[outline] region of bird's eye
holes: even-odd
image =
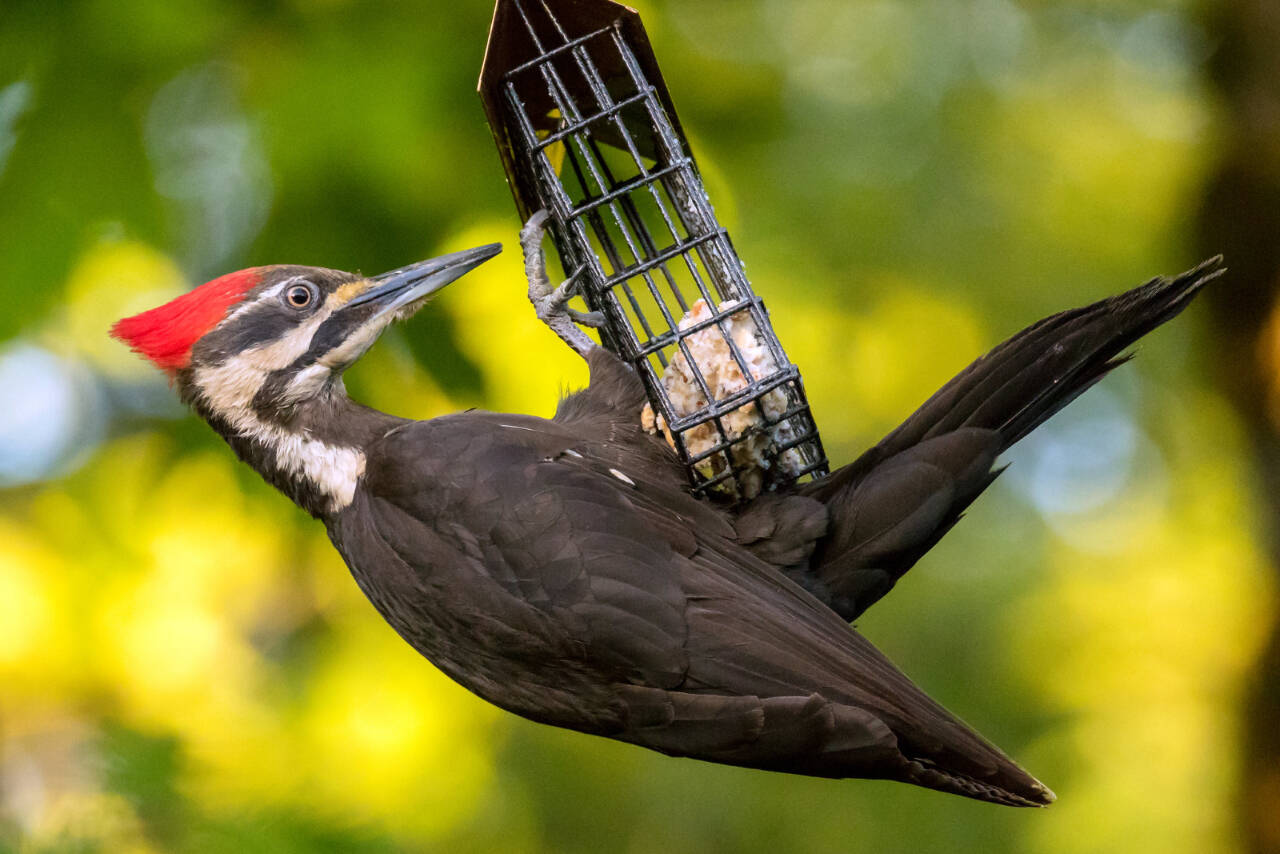
[[[285,298],[287,302],[291,307],[299,309],[307,307],[313,301],[314,295],[312,289],[304,285],[294,285],[285,292]]]

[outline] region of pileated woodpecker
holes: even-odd
[[[397,633],[447,674],[482,698],[529,719],[703,760],[817,776],[887,778],[1006,805],[1046,805],[1053,793],[931,699],[849,625],[932,547],[997,475],[996,457],[1123,361],[1121,350],[1181,311],[1204,284],[1223,272],[1217,258],[1173,280],[1157,279],[1127,293],[1045,319],[1011,338],[961,372],[880,443],[830,476],[729,509],[690,496],[684,470],[663,440],[644,433],[638,421],[645,394],[633,370],[572,327],[564,287],[552,290],[543,273],[538,220],[523,235],[537,313],[588,359],[590,387],[564,399],[553,419],[474,411],[415,422],[369,409],[348,399],[341,377],[392,321],[412,314],[430,295],[500,251],[496,244],[431,260],[374,278],[302,266],[263,266],[220,277],[165,305],[117,323],[112,333],[172,375],[182,397],[262,476],[323,523],[362,590]]]

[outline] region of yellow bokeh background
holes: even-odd
[[[550,416],[561,393],[587,381],[585,366],[539,323],[525,297],[514,210],[473,92],[490,5],[286,3],[270,14],[250,3],[189,2],[180,28],[165,4],[134,0],[37,10],[20,3],[0,32],[0,282],[9,312],[0,321],[0,363],[39,352],[63,384],[20,386],[0,407],[73,397],[26,434],[73,423],[65,448],[36,474],[8,474],[28,444],[0,418],[0,513],[0,851],[829,851],[1238,852],[1243,699],[1275,605],[1248,439],[1208,368],[1215,355],[1199,305],[1142,346],[1138,358],[1009,456],[1012,466],[945,541],[858,625],[913,678],[1052,786],[1060,800],[1048,811],[1009,811],[889,783],[821,781],[705,765],[538,726],[502,713],[456,686],[402,642],[363,598],[320,527],[266,486],[175,401],[165,379],[105,335],[110,323],[235,267],[285,261],[374,271],[499,239],[508,248],[382,340],[346,378],[356,399],[394,413],[423,419],[471,407]],[[774,2],[653,2],[640,4],[716,206],[804,379],[832,461],[850,461],[983,350],[1037,318],[1195,263],[1187,216],[1215,150],[1215,107],[1204,88],[1206,37],[1189,2]]]

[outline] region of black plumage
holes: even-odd
[[[639,427],[643,388],[629,368],[601,348],[590,350],[591,385],[562,402],[553,420],[475,411],[423,421],[398,419],[351,403],[336,377],[306,399],[292,400],[277,371],[266,373],[282,390],[252,397],[255,416],[329,446],[358,449],[364,466],[346,504],[287,483],[300,477],[268,432],[250,436],[201,384],[200,358],[178,374],[185,395],[246,460],[322,520],[362,590],[401,636],[456,681],[498,706],[537,721],[621,740],[674,755],[816,776],[887,778],[1012,806],[1046,805],[1054,796],[1000,751],[924,694],[846,622],[877,601],[952,525],[996,476],[998,455],[1124,360],[1123,349],[1179,312],[1220,269],[1216,259],[1174,280],[1159,279],[1120,296],[1046,319],[1013,337],[965,369],[879,444],[827,478],[731,510],[690,496],[684,470],[664,443]],[[329,294],[357,278],[328,273],[311,277]],[[339,304],[323,326],[330,335],[345,309]]]
[[[890,777],[1005,803],[1044,803],[1045,789],[915,687],[846,622],[737,541],[732,517],[686,495],[683,471],[664,444],[642,432],[635,415],[644,398],[638,381],[605,350],[592,353],[592,388],[569,401],[555,421],[475,412],[404,425],[370,447],[366,484],[352,505],[328,522],[331,537],[370,599],[403,637],[453,678],[489,701],[534,720],[628,741],[675,755],[813,775]],[[823,515],[821,504],[801,498],[814,521]]]

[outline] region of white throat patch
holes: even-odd
[[[328,499],[330,512],[339,512],[352,502],[357,484],[365,472],[366,458],[357,448],[332,445],[263,420],[254,412],[253,401],[268,375],[279,366],[288,364],[306,351],[316,327],[327,316],[323,314],[278,341],[240,353],[216,367],[199,367],[192,378],[213,411],[228,422],[238,435],[256,440],[274,451],[277,465],[288,475],[307,478]]]

